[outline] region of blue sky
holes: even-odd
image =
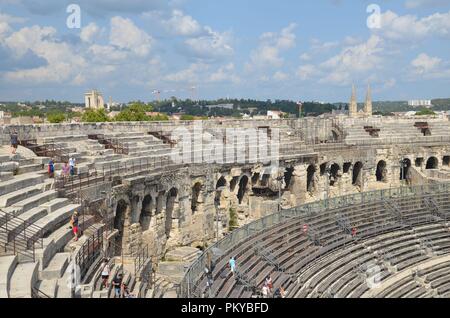
[[[224,97],[271,99],[313,100],[334,102],[348,100],[353,82],[357,86],[359,99],[363,100],[366,86],[370,82],[375,100],[397,100],[450,97],[450,0],[324,0],[310,1],[288,0],[174,0],[170,1],[156,0],[0,0],[0,100],[27,100],[50,99],[82,101],[84,92],[94,87],[102,91],[106,100],[111,96],[115,101],[146,100],[156,99],[153,90],[160,90],[162,99],[172,96],[183,98],[190,97],[195,86],[195,97],[205,99]],[[69,15],[65,10],[71,2],[80,6],[81,28],[67,28],[66,21]],[[367,7],[373,4],[380,9],[380,14],[372,10],[368,14]]]

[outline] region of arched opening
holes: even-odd
[[[192,197],[191,206],[192,214],[193,214],[198,211],[198,208],[200,204],[200,195],[202,188],[202,184],[199,182],[197,182],[192,188]]]
[[[237,195],[239,204],[241,204],[243,200],[247,190],[248,181],[249,181],[248,177],[244,175],[240,180],[239,183],[239,188],[238,193]]]
[[[178,194],[178,190],[176,188],[172,188],[168,193],[167,195],[166,206],[166,212],[165,229],[165,233],[167,238],[169,238],[172,227],[173,216],[173,212],[175,204],[176,199]]]
[[[443,159],[443,165],[448,166],[450,166],[450,156],[444,156]]]
[[[343,173],[349,173],[350,169],[352,165],[352,163],[348,162],[346,163],[344,163],[343,168]]]
[[[313,193],[315,192],[317,186],[315,180],[316,172],[316,168],[314,165],[310,165],[307,169],[307,191],[312,194]]]
[[[427,162],[426,167],[427,170],[437,169],[438,167],[438,159],[435,157],[430,157]]]
[[[142,232],[146,231],[149,229],[151,221],[151,217],[152,211],[154,207],[154,203],[153,199],[150,195],[146,195],[148,196],[145,196],[143,201],[142,204],[142,208],[140,216],[139,223],[141,224]]]
[[[216,186],[216,190],[214,203],[216,208],[220,207],[221,203],[222,192],[226,186],[226,180],[223,176],[217,181]]]
[[[335,142],[339,141],[340,137],[340,136],[336,130],[335,132],[334,128],[332,131],[331,129],[331,141]]]
[[[424,160],[423,158],[416,158],[415,162],[415,166],[419,168],[421,168],[423,164]]]
[[[327,165],[327,163],[324,163],[320,165],[320,176],[324,176],[326,171]]]
[[[293,177],[294,169],[295,168],[291,167],[286,169],[284,173],[285,189],[286,190],[288,191],[291,190],[294,180],[292,177]]]
[[[251,179],[251,181],[253,186],[257,184],[260,178],[260,173],[254,173]]]
[[[126,201],[122,200],[121,199],[118,203],[116,208],[116,212],[114,220],[114,229],[118,230],[118,234],[116,235],[115,244],[115,255],[118,256],[122,254],[122,248],[124,231],[124,227],[126,215],[129,208],[129,207]]]
[[[411,161],[410,159],[403,159],[401,163],[400,172],[400,180],[409,180],[410,175]]]
[[[422,128],[422,132],[424,136],[431,136],[432,134],[430,129],[428,128],[424,128],[423,130]]]
[[[330,186],[334,186],[337,182],[339,178],[339,173],[340,167],[338,164],[334,163],[330,168],[330,178],[329,183],[330,181]]]
[[[378,162],[377,167],[376,174],[376,178],[377,182],[386,182],[387,180],[387,175],[386,162],[382,160]]]
[[[354,165],[352,179],[352,184],[358,186],[362,186],[362,172],[363,164],[360,162],[358,162]]]
[[[239,177],[233,177],[233,178],[230,183],[230,191],[233,192],[234,192],[237,184],[239,180]]]

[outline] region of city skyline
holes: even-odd
[[[73,1],[47,1],[42,4],[27,0],[0,0],[0,100],[38,100],[53,99],[80,102],[84,93],[92,88],[97,88],[108,98],[121,102],[132,100],[156,100],[155,91],[159,91],[161,99],[170,97],[203,99],[230,98],[317,100],[330,102],[349,101],[352,83],[356,85],[359,101],[363,101],[367,84],[371,83],[374,100],[407,100],[449,97],[447,92],[450,81],[450,54],[448,43],[450,35],[450,1],[444,0],[361,1],[325,0],[314,3],[293,1],[244,1],[208,2],[203,0],[145,1],[77,1],[80,11],[80,28],[70,28],[67,22],[74,12],[67,8]]]

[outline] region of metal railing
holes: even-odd
[[[101,227],[91,236],[88,239],[82,246],[79,250],[75,256],[75,262],[79,268],[80,272],[80,280],[83,280],[86,274],[92,265],[96,261],[103,251],[104,236],[105,228]]]
[[[2,232],[0,236],[0,243],[3,247],[5,253],[11,252],[15,255],[22,255],[25,261],[30,261],[34,262],[36,259],[36,249],[43,249],[43,243],[44,229],[30,222],[26,221],[7,213],[0,209],[0,232]]]
[[[138,250],[134,258],[134,271],[135,277],[139,277],[146,264],[150,258],[148,245],[145,245]]]
[[[209,247],[190,267],[187,271],[180,284],[180,298],[190,298],[196,295],[199,283],[204,274],[204,269],[207,264],[207,255],[215,250],[223,251],[217,262],[228,256],[228,252],[232,251],[236,245],[248,240],[261,232],[286,221],[293,218],[302,217],[311,213],[319,213],[328,210],[336,209],[348,206],[372,202],[382,202],[385,198],[414,196],[430,194],[442,192],[450,192],[450,183],[443,183],[439,184],[432,184],[417,186],[404,187],[392,189],[387,189],[355,194],[339,197],[303,205],[298,207],[278,212],[248,224],[236,230],[229,234],[217,243]]]

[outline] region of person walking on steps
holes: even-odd
[[[78,213],[79,212],[75,211],[72,216],[71,221],[72,230],[75,237],[75,241],[78,241],[79,228],[79,224]]]
[[[19,142],[18,139],[18,135],[17,131],[14,130],[10,135],[11,149],[13,155],[15,155],[18,147]]]
[[[107,289],[108,287],[108,281],[110,273],[110,269],[107,260],[105,259],[102,264],[102,274],[101,272],[102,282],[103,288]]]

